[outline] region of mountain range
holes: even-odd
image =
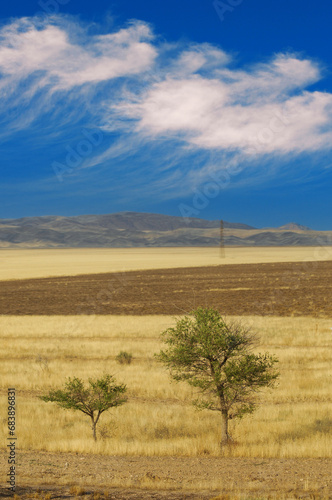
[[[0,219],[0,248],[50,248],[147,247],[204,246],[218,246],[220,242],[220,220],[209,221],[204,219],[135,212],[122,212],[113,214],[71,216],[73,217],[57,216],[27,217],[16,219]],[[294,223],[290,223],[277,228],[266,228],[260,229],[241,223],[234,223],[223,221],[223,241],[226,246],[311,246],[332,244],[332,231],[314,231],[307,227]]]

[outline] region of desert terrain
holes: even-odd
[[[16,498],[204,499],[332,498],[331,458],[332,440],[331,354],[332,350],[330,291],[332,259],[319,249],[278,249],[227,249],[225,260],[212,248],[200,251],[196,249],[176,249],[165,259],[165,249],[125,250],[122,262],[120,250],[5,250],[7,262],[2,264],[0,335],[2,349],[0,366],[1,442],[5,444],[7,436],[6,408],[8,387],[15,387],[17,395],[18,472]],[[256,352],[268,352],[278,357],[281,376],[277,387],[258,396],[259,408],[253,415],[231,423],[232,445],[220,452],[218,441],[219,419],[215,412],[196,411],[190,402],[195,393],[187,384],[171,382],[167,371],[153,358],[163,345],[159,335],[182,315],[198,305],[219,307],[228,319],[241,321],[259,334],[260,342]],[[84,415],[60,409],[56,405],[39,401],[38,396],[63,384],[67,377],[94,377],[107,372],[128,386],[128,403],[104,414],[98,427],[98,442],[93,441],[89,421]],[[7,451],[1,446],[1,498],[9,498],[6,488]],[[115,358],[121,350],[132,353],[133,361],[128,365],[120,365]],[[101,261],[89,259],[100,251],[104,257]],[[175,271],[172,260],[181,264]],[[58,252],[54,259],[50,259],[50,252]]]

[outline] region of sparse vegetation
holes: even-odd
[[[175,381],[186,381],[200,392],[201,397],[193,402],[198,409],[206,409],[218,411],[221,415],[221,448],[231,440],[228,429],[229,420],[242,417],[247,414],[253,413],[256,407],[254,395],[264,387],[272,387],[279,374],[273,367],[278,360],[268,354],[255,354],[251,352],[253,346],[256,341],[254,334],[246,327],[239,323],[226,322],[219,312],[213,309],[199,307],[190,315],[180,319],[175,326],[164,331],[162,337],[167,346],[167,350],[162,350],[157,358],[169,368],[171,376]]]
[[[20,429],[20,449],[31,449],[67,452],[72,451],[86,453],[148,455],[217,456],[220,452],[216,437],[220,431],[219,415],[215,412],[198,413],[190,403],[195,397],[195,390],[183,382],[171,383],[167,372],[153,356],[163,348],[159,333],[175,325],[174,317],[167,316],[129,317],[125,316],[19,317],[1,316],[0,321],[2,360],[0,367],[1,393],[0,398],[1,414],[6,415],[6,391],[8,387],[16,387],[21,395],[21,401],[17,424]],[[332,346],[331,319],[259,317],[245,317],[245,323],[258,333],[263,351],[267,351],[278,358],[280,375],[278,387],[265,393],[256,412],[239,423],[235,420],[230,421],[230,432],[237,445],[223,451],[224,455],[240,457],[331,457],[331,433],[327,432],[331,418],[331,394],[332,372],[330,360]],[[63,384],[73,372],[78,378],[98,378],[100,373],[113,373],[117,377],[121,370],[121,380],[128,388],[127,393],[129,402],[103,414],[101,424],[109,426],[111,437],[93,444],[89,435],[90,417],[78,419],[74,412],[66,412],[54,405],[46,405],[35,397]],[[135,363],[120,369],[115,358],[121,349],[135,353]],[[49,359],[49,371],[40,370],[36,364],[36,352]],[[5,443],[6,427],[4,422],[0,429],[1,438]]]
[[[77,494],[84,491],[84,498],[93,497],[97,480],[100,488],[133,488],[143,493],[178,489],[178,498],[189,491],[210,492],[205,497],[251,499],[331,498],[329,459],[332,450],[331,421],[331,371],[332,327],[331,318],[321,316],[329,297],[327,283],[324,304],[314,297],[310,307],[316,317],[277,317],[280,297],[272,287],[262,306],[270,306],[269,317],[246,316],[245,323],[258,333],[262,352],[268,351],[279,359],[280,378],[278,387],[265,393],[256,411],[240,423],[234,418],[229,423],[235,445],[223,448],[221,463],[216,434],[220,432],[220,418],[217,412],[197,413],[191,404],[197,390],[184,382],[170,383],[168,373],[153,356],[163,348],[159,333],[176,325],[175,321],[164,308],[161,316],[95,315],[47,316],[37,311],[35,316],[0,316],[0,340],[2,351],[0,367],[0,439],[6,444],[7,432],[7,388],[15,386],[17,391],[17,425],[20,453],[20,487],[26,484],[31,495],[41,498],[68,495],[70,485],[77,484]],[[160,268],[221,263],[217,249],[135,249],[135,261],[131,249],[63,250],[3,251],[3,271],[8,279],[38,276],[81,274],[85,272],[122,271],[126,269]],[[47,405],[36,397],[61,386],[74,374],[83,380],[100,378],[100,373],[114,373],[117,377],[119,372],[128,389],[129,402],[104,413],[97,426],[98,442],[93,442],[90,433],[91,417],[63,410],[56,405]],[[309,248],[278,249],[238,248],[229,251],[222,263],[282,261],[286,262],[312,260],[315,249]],[[135,362],[121,367],[115,359],[121,351],[135,354]],[[180,312],[210,302],[208,290],[205,303],[192,294]],[[288,303],[289,311],[296,316],[302,312],[301,283],[298,287],[300,302]],[[4,465],[1,480],[5,485],[7,456],[4,443],[0,459]],[[235,284],[232,292],[250,295],[251,291]],[[90,294],[88,299],[96,300],[103,288],[99,287],[97,295]],[[313,277],[307,273],[306,292]],[[6,264],[6,255],[12,259],[11,267]],[[237,321],[238,317],[226,317],[227,321]],[[39,484],[44,490],[32,493]],[[152,300],[162,300],[158,295],[152,294]],[[283,279],[282,290],[288,285]],[[294,280],[289,286],[298,286]]]
[[[83,381],[76,377],[68,380],[65,384],[65,388],[61,390],[52,390],[46,395],[39,397],[45,402],[54,402],[62,408],[66,409],[79,411],[90,417],[91,421],[93,436],[95,441],[97,440],[96,427],[101,414],[113,407],[119,406],[126,402],[127,398],[122,395],[126,392],[126,387],[124,384],[116,385],[114,377],[106,373],[102,378],[94,380],[89,378],[89,387],[86,388]]]

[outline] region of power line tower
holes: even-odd
[[[223,258],[225,257],[225,253],[224,236],[224,223],[222,219],[220,222],[220,257]]]

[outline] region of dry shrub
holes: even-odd
[[[131,364],[133,357],[133,355],[132,354],[125,351],[120,351],[120,352],[116,357],[116,361],[121,364],[127,364],[127,365]]]

